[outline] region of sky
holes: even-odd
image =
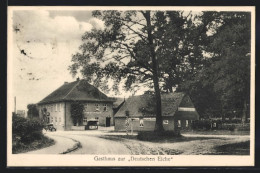
[[[74,79],[67,68],[71,65],[71,60],[72,54],[75,54],[82,43],[81,41],[81,37],[85,32],[89,32],[92,28],[104,29],[104,25],[102,21],[96,18],[92,17],[92,11],[93,7],[71,8],[59,8],[55,7],[51,8],[39,7],[21,7],[12,7],[8,16],[8,43],[8,96],[13,98],[16,97],[17,106],[17,110],[27,110],[27,105],[31,103],[37,103],[66,82],[71,82],[81,75],[77,75]],[[206,7],[195,7],[197,11],[193,11],[194,15],[199,13]],[[133,93],[122,91],[120,97],[127,97]],[[157,10],[158,7],[138,7],[142,10],[146,8],[153,10]],[[183,10],[189,13],[192,8],[188,7],[183,7]],[[144,89],[136,91],[136,95],[142,94]],[[230,8],[221,7],[221,10],[225,10],[230,11]],[[174,7],[166,7],[163,9],[174,10]],[[108,9],[108,7],[98,7],[99,10]],[[237,7],[232,10],[244,10],[243,7],[239,8]],[[113,93],[108,93],[108,96],[117,96]],[[180,10],[177,6],[175,10]],[[116,7],[110,7],[113,9]]]
[[[12,42],[11,46],[12,50],[12,65],[11,63],[12,71],[12,96],[16,98],[16,106],[17,110],[27,110],[27,105],[31,103],[37,103],[56,89],[66,82],[71,82],[75,80],[72,76],[69,72],[68,67],[71,63],[72,54],[76,53],[81,43],[81,37],[85,32],[89,32],[92,28],[96,28],[100,29],[104,28],[104,23],[100,20],[92,17],[91,11],[87,11],[49,10],[38,10],[14,10],[11,20],[12,24]],[[125,93],[119,97],[127,97],[132,93]],[[109,96],[116,96],[112,93],[108,93]]]

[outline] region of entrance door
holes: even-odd
[[[106,117],[106,127],[110,127],[110,121],[111,117]]]

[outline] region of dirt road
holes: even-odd
[[[109,132],[99,131],[85,131],[79,132],[73,131],[75,132],[56,132],[52,134],[62,136],[65,138],[70,138],[80,142],[82,147],[67,154],[84,154],[107,155],[111,154],[116,155],[130,155],[128,154],[137,155],[150,155],[148,154],[157,155],[167,155],[165,154],[174,155],[199,155],[216,154],[215,147],[227,144],[239,143],[240,142],[249,141],[249,136],[237,136],[227,135],[223,136],[219,135],[193,135],[185,134],[184,137],[188,139],[190,138],[192,139],[188,141],[174,142],[150,142],[140,141],[132,139],[116,138],[109,135],[116,135],[107,133]]]
[[[68,135],[69,137],[74,139],[80,142],[81,144],[81,148],[67,154],[86,154],[105,155],[117,155],[119,154],[126,155],[130,154],[130,151],[124,144],[110,140],[103,139],[98,137],[99,136],[84,135],[81,134],[77,135]]]

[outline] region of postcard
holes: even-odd
[[[7,167],[84,166],[88,167],[103,166],[141,166],[148,167],[161,166],[254,166],[255,132],[255,7],[249,6],[214,6],[208,7],[192,6],[45,6],[8,6],[8,71],[7,152]]]

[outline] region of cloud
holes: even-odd
[[[14,11],[13,20],[14,25],[20,26],[20,30],[19,34],[21,35],[20,39],[23,39],[23,41],[31,40],[47,41],[55,39],[59,41],[73,40],[77,39],[80,40],[82,35],[87,31],[90,31],[93,27],[91,23],[77,21],[73,16],[60,16],[50,17],[49,11],[37,10],[27,10],[25,11]]]
[[[96,18],[92,18],[88,21],[91,25],[92,23],[92,25],[94,28],[103,30],[104,28],[104,22],[101,20]]]
[[[78,51],[78,48],[82,42],[81,41],[81,37],[86,31],[90,31],[92,28],[103,29],[105,24],[100,20],[95,18],[87,17],[86,20],[79,20],[75,16],[75,14],[80,15],[76,11],[70,15],[61,11],[58,12],[54,15],[50,15],[50,11],[40,10],[15,10],[13,13],[13,26],[19,27],[20,31],[10,33],[13,35],[12,56],[7,58],[13,58],[12,71],[9,76],[12,80],[12,84],[13,96],[16,96],[17,100],[17,109],[26,109],[27,104],[32,103],[37,103],[60,86],[66,81],[70,82],[74,80],[68,70],[68,67],[71,63],[71,55]]]
[[[80,10],[48,10],[50,17],[55,18],[53,17],[60,16],[71,16],[75,18],[75,19],[79,21],[84,22],[88,21],[92,16],[92,11]]]

